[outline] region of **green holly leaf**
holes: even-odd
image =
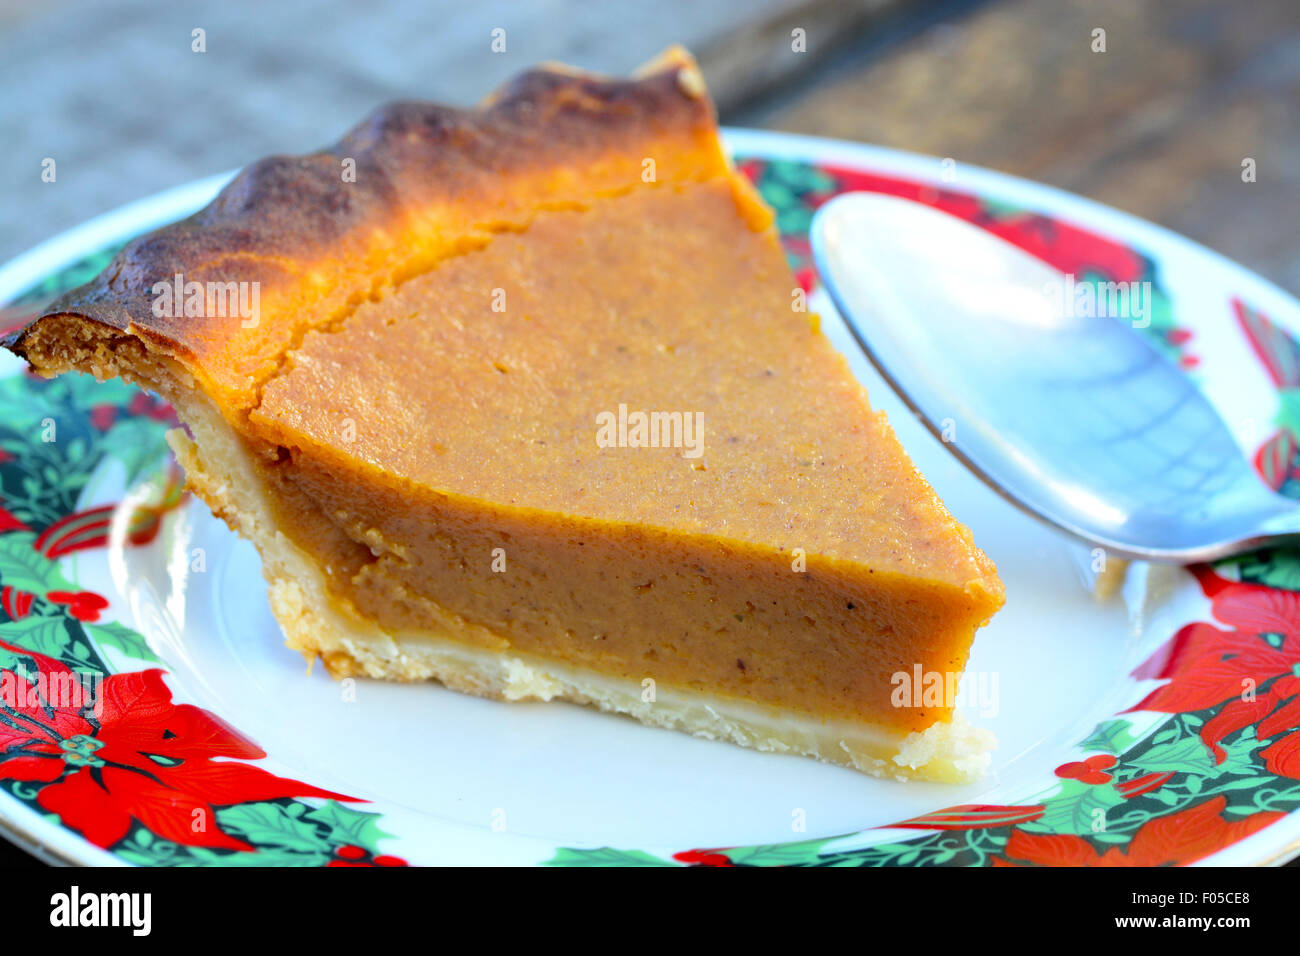
[[[5,423],[24,439],[24,449],[34,428],[44,416],[43,411],[33,399],[31,384],[23,375],[11,375],[0,380],[0,415]]]
[[[321,807],[305,814],[305,818],[325,825],[329,830],[329,842],[334,846],[356,845],[374,852],[380,838],[391,836],[377,826],[381,814],[355,810],[333,800],[329,800]]]
[[[69,590],[75,588],[60,572],[57,564],[35,550],[33,546],[37,536],[34,532],[12,532],[0,536],[0,584],[41,596],[52,590]]]
[[[1152,743],[1157,745],[1164,744],[1179,738],[1182,734],[1182,729],[1177,722],[1173,722],[1160,729],[1152,738]]]
[[[1041,817],[1031,823],[1022,824],[1021,828],[1029,831],[1062,834],[1092,834],[1097,820],[1104,819],[1108,810],[1123,803],[1125,799],[1113,783],[1097,784],[1088,784],[1075,780],[1063,780],[1060,794],[1047,800]]]
[[[1255,583],[1287,590],[1300,591],[1300,551],[1287,549],[1265,551],[1221,562],[1217,567],[1223,569],[1235,565],[1242,581],[1249,583]]]
[[[1148,304],[1150,323],[1149,327],[1161,332],[1177,327],[1172,300],[1159,284],[1154,284]]]
[[[983,197],[980,201],[985,212],[995,219],[1007,219],[1025,215],[1029,210],[1019,205],[1000,200],[987,197]]]
[[[165,856],[153,851],[147,847],[126,844],[116,850],[116,855],[125,861],[138,866],[153,867],[158,867],[170,865],[178,865],[175,856]]]
[[[139,660],[157,662],[161,660],[151,649],[144,637],[140,633],[117,622],[103,624],[88,624],[84,626],[90,637],[102,647],[112,647],[129,657]]]
[[[1225,754],[1224,760],[1216,766],[1215,773],[1219,776],[1247,775],[1252,779],[1257,778],[1261,771],[1258,761],[1255,757],[1255,751],[1263,745],[1263,741],[1257,740],[1254,727],[1248,727],[1230,743],[1222,744]]]
[[[1300,435],[1300,389],[1294,388],[1281,388],[1278,392],[1279,407],[1274,420],[1279,427],[1296,435]]]
[[[69,648],[70,636],[63,616],[50,616],[34,615],[15,621],[11,621],[0,624],[0,640],[56,659],[62,659]],[[0,652],[16,659],[15,655],[0,648]]]
[[[725,855],[734,863],[741,863],[757,866],[783,866],[806,865],[819,862],[823,862],[818,851],[828,841],[822,840],[783,844],[774,844],[735,848],[724,851]]]
[[[929,864],[935,866],[945,865],[954,859],[957,853],[956,848],[945,848],[930,858]]]
[[[1156,739],[1163,741],[1138,754],[1131,754],[1126,757],[1126,764],[1147,771],[1169,771],[1210,777],[1216,773],[1213,757],[1204,743],[1196,735],[1165,737],[1165,732]]]
[[[545,863],[550,866],[591,867],[644,867],[648,866],[661,867],[679,865],[641,851],[620,849],[605,847],[590,849],[560,847],[554,857]]]
[[[329,861],[329,855],[323,852],[302,853],[286,848],[260,848],[255,852],[238,852],[218,854],[209,854],[210,858],[202,861],[202,865],[228,868],[247,867],[322,867]]]
[[[791,209],[777,215],[777,226],[782,235],[807,233],[810,228],[812,217],[812,212],[804,209]]]
[[[259,848],[279,848],[300,853],[328,854],[315,824],[300,818],[303,804],[284,805],[276,802],[242,804],[218,809],[216,816],[222,830],[242,838]],[[295,814],[293,807],[299,808]]]
[[[1099,723],[1090,736],[1080,742],[1079,747],[1085,751],[1105,752],[1117,755],[1125,752],[1138,738],[1131,734],[1132,723],[1125,719],[1116,718]]]
[[[771,160],[768,169],[769,176],[778,181],[799,192],[829,192],[837,186],[834,178],[818,167],[802,162],[783,160]]]
[[[320,852],[302,853],[289,849],[272,847],[253,851],[218,851],[203,847],[185,846],[156,839],[147,831],[140,827],[130,840],[114,851],[119,857],[137,865],[155,867],[222,867],[227,868],[250,867],[316,867],[328,862],[328,856]]]

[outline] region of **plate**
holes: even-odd
[[[1007,587],[1007,607],[977,638],[960,699],[963,711],[1001,741],[986,779],[966,786],[889,782],[797,757],[764,755],[560,703],[504,705],[425,686],[332,680],[286,648],[267,604],[257,554],[187,494],[161,439],[173,418],[165,404],[124,384],[73,376],[40,382],[8,354],[0,358],[0,829],[47,859],[89,864],[363,866],[442,864],[652,865],[1129,865],[1277,863],[1300,851],[1300,553],[1279,550],[1190,569],[1132,565],[1117,598],[1096,600],[1085,583],[1105,559],[1030,520],[966,473],[874,374],[815,281],[806,234],[813,210],[838,192],[871,189],[929,203],[1011,240],[1096,292],[1141,290],[1147,304],[1142,330],[1217,405],[1263,482],[1289,498],[1300,495],[1300,303],[1237,265],[1161,228],[1049,188],[943,160],[840,142],[734,129],[725,136],[738,164],[774,208],[789,258],[824,324],[927,477],[998,565]],[[13,323],[46,297],[91,278],[127,239],[200,208],[229,179],[221,175],[138,202],[57,238],[0,269],[0,296]]]

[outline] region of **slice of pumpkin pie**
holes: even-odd
[[[246,169],[196,216],[132,241],[99,278],[65,297],[7,344],[43,375],[79,370],[131,380],[171,401],[187,428],[170,437],[195,493],[260,550],[272,607],[291,645],[341,675],[440,682],[457,690],[509,700],[564,699],[756,749],[807,755],[883,775],[959,781],[983,769],[990,736],[955,719],[952,703],[899,692],[901,679],[962,672],[975,631],[999,609],[1004,593],[993,566],[929,488],[801,300],[766,207],[725,157],[699,72],[687,54],[673,49],[628,81],[546,67],[526,73],[471,111],[407,102],[382,108],[329,151],[266,159]]]

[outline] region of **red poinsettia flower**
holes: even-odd
[[[686,864],[699,866],[726,867],[734,866],[730,859],[716,850],[706,850],[699,849],[683,851],[673,854],[673,859]]]
[[[761,160],[753,159],[748,159],[737,164],[737,170],[752,182],[757,182],[762,171],[763,163]]]
[[[1149,773],[1116,785],[1115,789],[1123,798],[1130,799],[1158,789],[1175,776],[1174,772],[1170,771]]]
[[[1041,804],[1018,806],[1000,805],[967,804],[949,807],[887,825],[883,828],[958,830],[997,828],[1036,820],[1044,814],[1045,807]]]
[[[1100,784],[1107,783],[1112,779],[1112,775],[1104,771],[1116,764],[1116,757],[1109,755],[1103,754],[1089,757],[1082,761],[1070,762],[1057,767],[1055,771],[1056,776],[1066,779],[1075,779],[1087,784]]]
[[[1289,480],[1299,477],[1292,465],[1300,449],[1300,443],[1288,428],[1277,431],[1256,450],[1253,461],[1257,473],[1266,484],[1275,491],[1279,491]]]
[[[814,269],[810,267],[804,267],[795,270],[795,278],[800,288],[806,293],[811,293],[816,283],[816,275]]]
[[[101,612],[108,607],[109,603],[105,598],[93,592],[88,591],[72,592],[55,590],[47,593],[45,598],[53,603],[67,605],[70,614],[78,620],[89,623],[97,621]]]
[[[909,179],[887,176],[844,167],[826,166],[825,170],[834,176],[841,192],[866,191],[895,196],[933,206],[965,220],[982,224],[989,219],[987,207],[972,194],[944,189]]]
[[[31,529],[27,525],[2,506],[0,506],[0,533],[15,531],[27,531]]]
[[[261,749],[209,712],[195,706],[174,704],[160,669],[107,676],[92,707],[77,699],[62,701],[48,689],[68,686],[77,676],[58,660],[0,642],[0,646],[34,660],[38,673],[35,686],[13,671],[0,671],[0,684],[7,692],[0,696],[0,779],[44,782],[36,801],[98,846],[108,848],[126,836],[134,819],[161,838],[186,845],[251,851],[254,847],[220,830],[214,807],[256,801],[308,796],[354,801],[349,797],[278,776],[238,761],[266,757]]]
[[[12,621],[22,620],[29,613],[35,597],[30,592],[21,591],[7,585],[0,589],[0,605]]]
[[[827,167],[844,191],[859,190],[882,193],[925,203],[985,228],[1066,273],[1080,277],[1096,273],[1110,281],[1130,282],[1142,280],[1149,271],[1148,260],[1125,244],[1071,224],[1029,212],[995,211],[973,194],[940,188],[907,179],[879,175],[837,167]]]
[[[1226,759],[1226,754],[1219,742],[1232,733],[1255,724],[1257,739],[1266,740],[1289,728],[1300,725],[1300,678],[1286,675],[1276,680],[1264,695],[1231,701],[1202,728],[1201,736],[1219,763]]]
[[[1148,262],[1129,246],[1064,222],[1033,214],[1025,214],[1012,217],[992,227],[991,231],[1067,274],[1081,278],[1094,273],[1109,281],[1134,282],[1143,279],[1148,270]]]
[[[1300,657],[1300,593],[1229,581],[1205,567],[1193,569],[1212,604],[1213,617],[1235,629],[1227,631],[1202,621],[1186,626],[1134,673],[1138,678],[1169,679],[1132,709],[1175,713],[1200,710],[1223,704],[1219,712],[1201,728],[1201,737],[1219,763],[1227,757],[1219,742],[1231,734],[1254,724],[1258,740],[1268,740],[1300,727],[1300,679],[1296,670]],[[1300,780],[1300,764],[1289,755],[1300,746],[1300,734],[1291,733],[1261,752],[1271,772]]]
[[[1300,732],[1289,734],[1270,746],[1260,751],[1260,756],[1265,760],[1266,768],[1276,775],[1300,780]]]
[[[1170,815],[1150,819],[1135,833],[1125,849],[1110,847],[1103,854],[1082,837],[1070,834],[1037,834],[1014,830],[1001,857],[993,861],[995,866],[1020,866],[1026,863],[1053,866],[1147,867],[1188,864],[1247,837],[1285,815],[1280,810],[1253,814],[1238,821],[1228,822],[1222,815],[1227,800],[1221,795],[1202,803]]]

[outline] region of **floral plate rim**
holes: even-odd
[[[962,186],[978,199],[991,197],[1073,223],[1097,228],[1110,235],[1151,246],[1177,247],[1192,255],[1211,259],[1242,278],[1242,290],[1274,314],[1300,316],[1300,304],[1279,288],[1218,253],[1162,227],[1067,192],[992,171],[962,166]],[[0,267],[0,302],[6,302],[49,275],[110,244],[193,212],[214,195],[234,174],[224,173],[169,189],[97,217],[46,242]],[[768,162],[783,160],[830,166],[843,165],[869,172],[902,176],[938,186],[946,160],[851,142],[764,131],[724,130],[730,152]],[[0,831],[42,857],[65,863],[124,863],[112,852],[99,849],[78,834],[44,818],[5,793],[2,803],[15,812],[0,814]],[[1263,831],[1229,844],[1192,864],[1279,863],[1300,850],[1300,810],[1292,811]],[[675,854],[678,862],[695,862],[683,854]],[[1282,324],[1296,326],[1299,318]]]

